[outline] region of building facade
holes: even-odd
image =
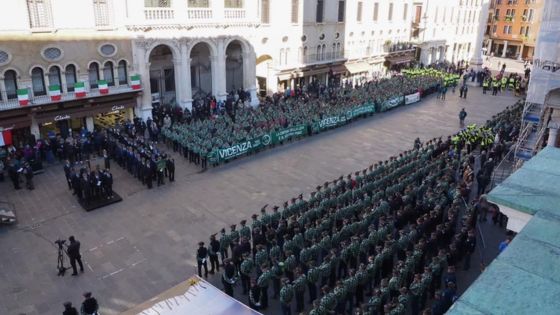
[[[488,15],[487,24],[485,35],[487,52],[496,56],[515,58],[521,60],[531,60],[534,54],[535,46],[540,27],[543,12],[544,0],[492,0],[490,4],[490,10]]]
[[[402,0],[380,1],[350,0],[30,0],[14,0],[0,14],[0,128],[28,129],[35,137],[44,137],[47,132],[65,132],[106,122],[138,116],[144,118],[150,117],[153,106],[169,104],[191,109],[195,101],[211,95],[222,101],[230,91],[242,89],[250,94],[250,101],[253,106],[258,105],[258,97],[311,83],[333,84],[346,80],[355,84],[364,80],[385,75],[389,69],[396,69],[413,61],[416,56],[416,44],[421,47],[420,58],[425,65],[442,60],[456,61],[469,58],[479,1],[422,1]],[[22,106],[17,98],[26,100]]]
[[[486,0],[423,0],[421,1],[414,1],[414,10],[412,24],[413,27],[412,38],[418,45],[419,49],[419,61],[425,65],[446,60],[452,62],[469,61],[475,55],[475,45],[478,39],[479,29],[479,19],[483,5]]]

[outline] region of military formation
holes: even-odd
[[[455,267],[461,264],[465,270],[470,268],[472,254],[476,246],[476,237],[473,229],[476,223],[476,208],[466,208],[464,198],[468,198],[468,188],[461,176],[463,167],[473,167],[473,154],[448,154],[457,150],[450,135],[447,140],[433,139],[423,144],[417,140],[414,148],[389,159],[317,187],[306,201],[302,194],[269,211],[266,206],[253,216],[250,225],[244,220],[239,224],[221,230],[219,240],[212,234],[214,257],[219,255],[225,267],[222,277],[225,292],[234,297],[233,286],[240,285],[250,307],[263,311],[269,306],[269,292],[273,299],[279,299],[283,314],[301,313],[307,310],[309,314],[420,314],[431,304],[428,314],[443,314],[457,297]],[[512,132],[511,128],[504,130],[504,124],[517,122],[518,104],[490,120],[485,126],[499,132]]]
[[[165,177],[168,177],[170,182],[174,181],[175,167],[174,160],[158,149],[155,142],[148,141],[142,136],[135,136],[131,123],[128,124],[118,125],[113,128],[106,130],[107,138],[107,142],[106,159],[114,160],[118,165],[127,170],[130,174],[136,178],[144,185],[151,189],[154,182],[159,186],[165,184]]]
[[[343,114],[350,109],[360,106],[367,102],[378,105],[396,96],[400,96],[427,90],[439,83],[441,78],[433,73],[427,72],[414,77],[400,76],[369,82],[362,85],[333,87],[326,88],[316,95],[308,93],[303,89],[298,88],[291,92],[264,100],[259,107],[253,108],[249,106],[239,108],[232,114],[225,113],[216,115],[209,119],[196,119],[183,123],[175,123],[169,127],[162,128],[162,134],[168,143],[173,143],[173,148],[179,148],[190,162],[205,168],[208,162],[207,157],[209,153],[216,149],[226,148],[238,143],[248,140],[258,138],[269,132],[300,125],[312,125],[327,117]]]
[[[501,72],[494,77],[487,75],[482,84],[483,90],[483,94],[486,94],[487,91],[492,91],[492,95],[497,95],[498,93],[502,93],[508,90],[514,91],[516,96],[519,96],[525,89],[527,85],[527,81],[519,75],[513,73],[508,76]]]

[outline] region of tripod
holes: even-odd
[[[58,272],[58,276],[64,276],[66,270],[70,268],[68,268],[64,267],[64,250],[62,246],[63,245],[59,245],[58,251],[57,266]]]

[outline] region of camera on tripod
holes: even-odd
[[[59,239],[54,242],[54,243],[58,245],[58,255],[57,264],[58,276],[64,276],[65,272],[68,268],[64,267],[64,246],[66,242],[66,240]]]
[[[62,249],[66,242],[66,240],[63,240],[59,239],[54,242],[54,243],[58,245],[59,249]]]

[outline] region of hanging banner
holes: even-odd
[[[405,96],[405,105],[406,105],[421,101],[420,100],[420,94],[421,93],[417,92],[416,93],[408,95]]]
[[[131,88],[135,90],[137,90],[141,88],[140,75],[133,75],[130,77],[131,83]]]
[[[370,114],[375,112],[375,106],[372,104],[365,104],[365,105],[357,107],[351,110],[347,111],[346,115],[346,119],[351,119],[358,116],[365,114]]]
[[[385,111],[403,104],[404,102],[404,96],[397,96],[392,98],[391,98],[382,103],[381,108],[382,111]]]
[[[296,125],[298,126],[293,126],[279,131],[277,132],[273,132],[271,133],[272,141],[273,144],[286,140],[292,137],[295,137],[305,135],[307,131],[306,125]]]
[[[61,99],[61,93],[60,86],[58,85],[50,85],[49,88],[49,95],[51,99],[51,101],[60,101]]]
[[[74,85],[75,96],[78,98],[83,97],[87,96],[86,95],[85,85],[84,82],[76,82]]]
[[[208,158],[211,163],[216,163],[232,159],[253,151],[264,146],[271,144],[272,140],[271,135],[266,134],[262,136],[254,139],[253,139],[238,143],[227,148],[216,149],[209,153]]]
[[[27,88],[23,88],[25,89],[18,89],[17,91],[18,101],[20,105],[20,106],[24,106],[28,105],[29,101],[29,93]]]
[[[100,94],[108,94],[109,90],[107,81],[103,80],[98,80],[98,87]]]

